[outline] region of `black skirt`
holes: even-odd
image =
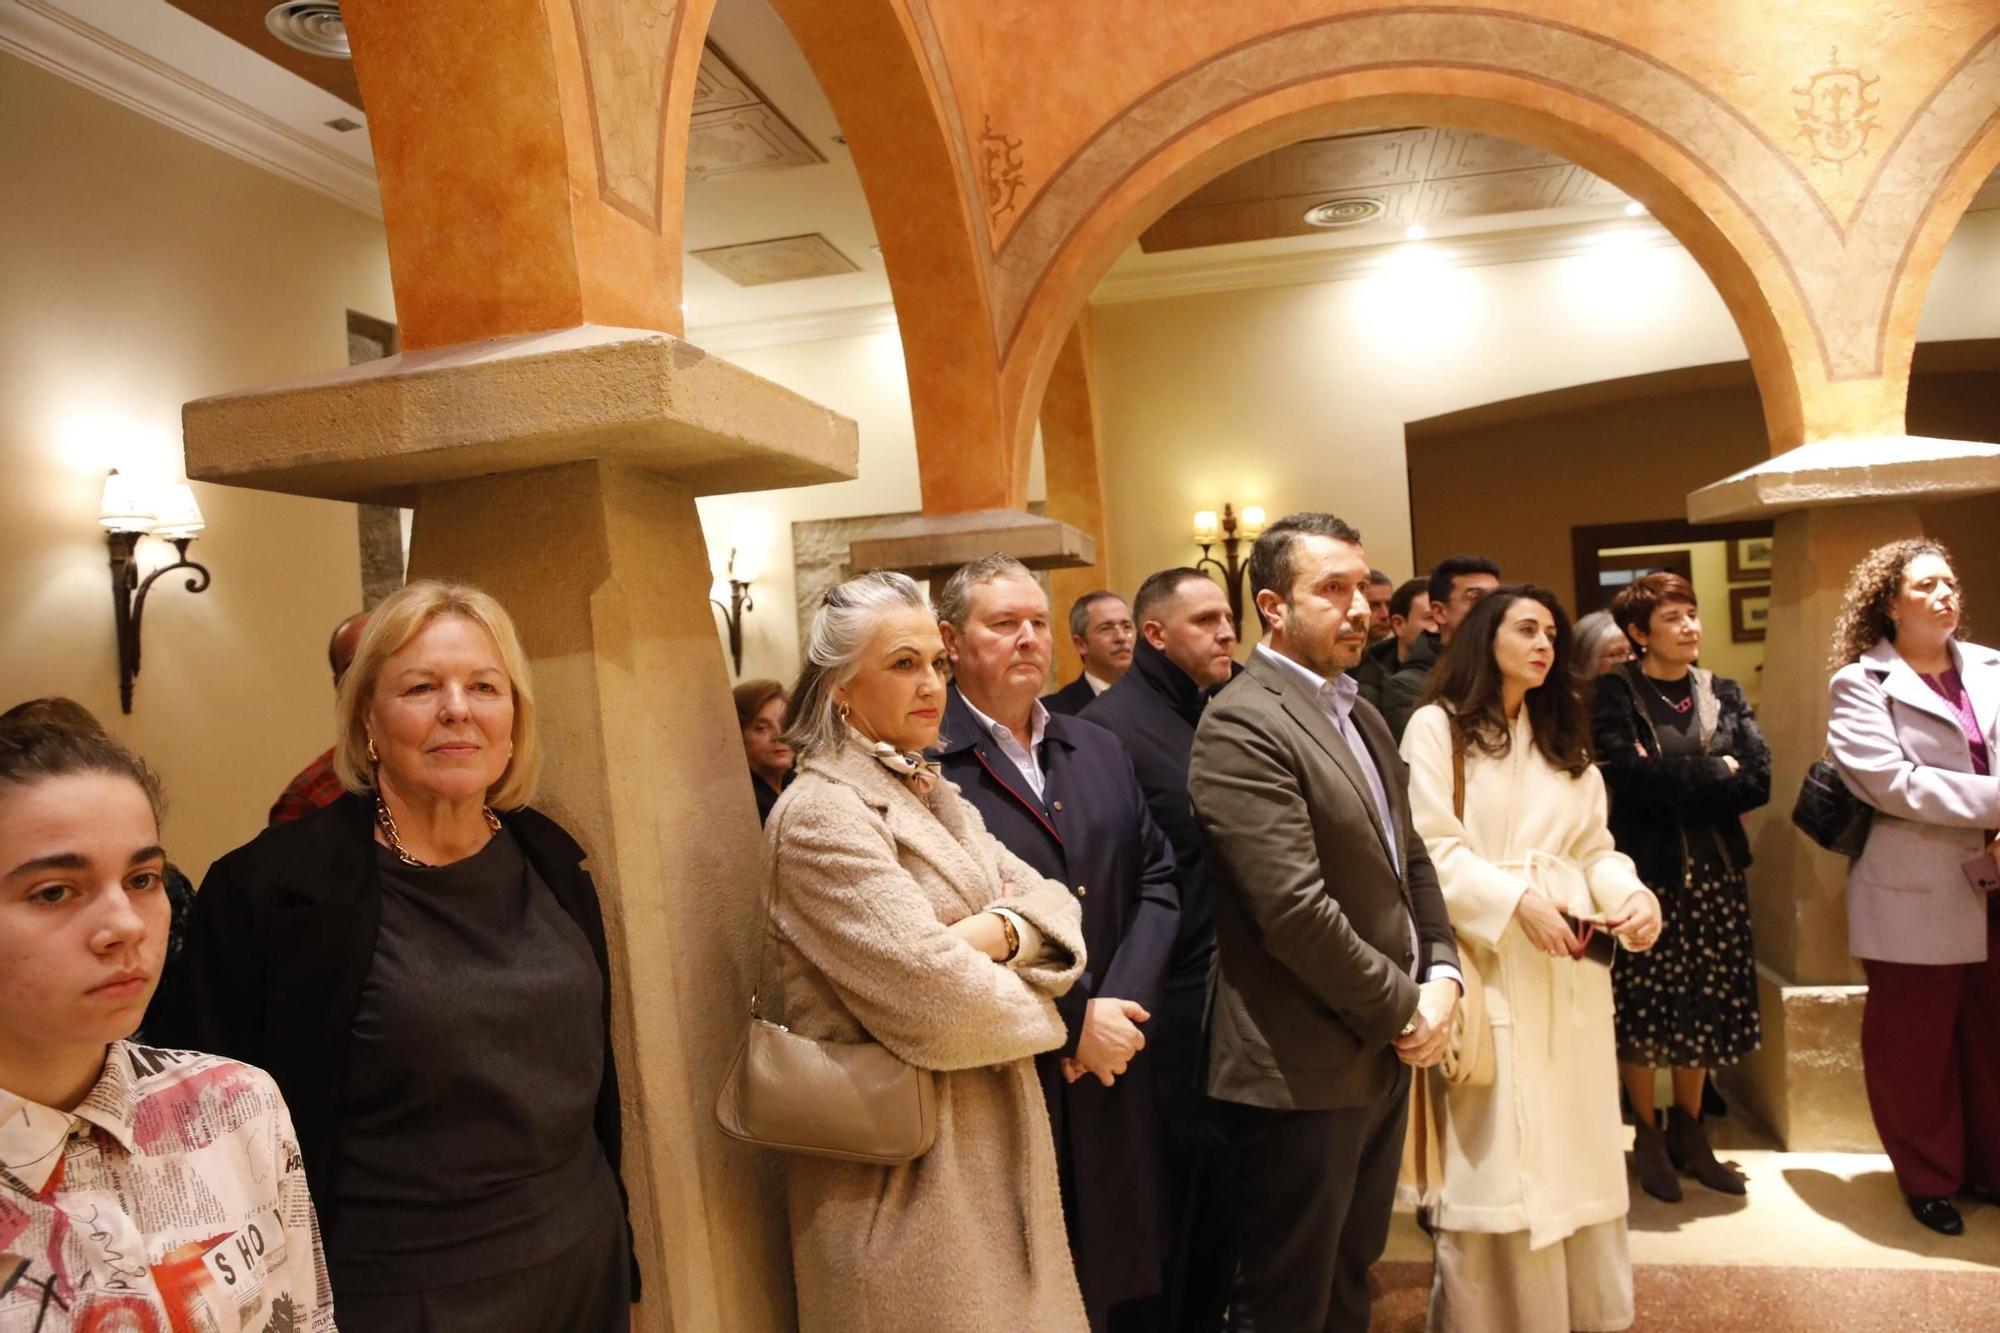
[[[1733,1063],[1761,1045],[1761,1035],[1747,882],[1742,871],[1731,864],[1712,825],[1691,821],[1683,826],[1687,847],[1682,884],[1649,884],[1662,905],[1663,929],[1651,951],[1619,954],[1613,973],[1618,1059],[1636,1065],[1706,1068]]]

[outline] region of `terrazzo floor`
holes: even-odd
[[[1660,1203],[1634,1187],[1629,1227],[1640,1333],[1847,1331],[1858,1333],[1958,1333],[2000,1329],[2000,1206],[1959,1200],[1967,1230],[1955,1239],[1922,1228],[1909,1215],[1885,1157],[1877,1155],[1785,1153],[1732,1120],[1711,1123],[1719,1156],[1735,1161],[1748,1177],[1747,1197],[1717,1195],[1684,1178],[1685,1198],[1677,1205]],[[1431,1246],[1410,1213],[1398,1213],[1383,1261],[1376,1267],[1375,1329],[1390,1333],[1423,1329]]]

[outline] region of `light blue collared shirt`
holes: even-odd
[[[960,697],[979,724],[991,734],[998,748],[1013,764],[1039,800],[1044,797],[1045,775],[1041,765],[1040,755],[1049,716],[1048,710],[1038,698],[1032,705],[1030,716],[1030,736],[1024,739],[1016,736],[1011,729],[988,716],[972,703],[961,688]]]
[[[1306,666],[1269,648],[1265,642],[1259,642],[1253,650],[1284,672],[1318,704],[1353,753],[1365,779],[1387,841],[1393,865],[1400,877],[1404,869],[1398,829],[1382,776],[1352,716],[1359,685],[1345,672],[1327,680]],[[1427,969],[1422,980],[1450,977],[1464,990],[1463,976],[1458,969],[1442,962]],[[1413,916],[1409,921],[1413,959],[1423,955]]]

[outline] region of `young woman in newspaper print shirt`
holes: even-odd
[[[274,1083],[260,1071],[217,1056],[152,1049],[129,1042],[159,979],[169,920],[153,778],[143,764],[109,739],[54,726],[0,725],[0,1330],[42,1333],[100,1327],[330,1333],[335,1325],[316,1223],[290,1118]]]

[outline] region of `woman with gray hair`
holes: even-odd
[[[1575,622],[1572,631],[1575,648],[1573,672],[1587,684],[1594,683],[1597,677],[1608,674],[1633,658],[1632,643],[1608,610],[1598,610],[1583,616]]]
[[[998,843],[923,752],[937,741],[945,701],[944,650],[936,618],[912,579],[878,571],[831,588],[814,617],[785,737],[799,756],[799,772],[770,817],[772,931],[786,1026],[823,1042],[874,1042],[936,1078],[937,1130],[931,1151],[901,1166],[881,1167],[803,1156],[790,1158],[790,1210],[800,1324],[803,1330],[907,1327],[919,1322],[956,1330],[1082,1330],[1087,1322],[1067,1248],[1050,1128],[1032,1056],[1063,1045],[1066,1030],[1052,1000],[1073,985],[1085,964],[1078,905],[1066,887],[1044,879]]]

